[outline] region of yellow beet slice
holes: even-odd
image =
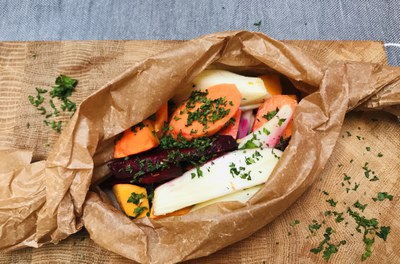
[[[146,189],[142,187],[130,184],[115,184],[112,189],[117,201],[121,208],[125,213],[127,215],[134,218],[142,218],[146,216],[149,211],[149,205],[147,193]]]

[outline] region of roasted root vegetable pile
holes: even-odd
[[[186,214],[217,202],[226,201],[237,201],[245,203],[262,187],[278,162],[292,135],[292,118],[297,102],[296,96],[282,94],[280,75],[272,74],[255,77],[248,77],[222,70],[206,70],[193,80],[193,90],[189,98],[178,105],[166,103],[156,113],[140,123],[125,131],[115,140],[114,159],[108,165],[113,175],[102,184],[111,187],[119,207],[128,216],[132,218],[149,217],[155,219]]]

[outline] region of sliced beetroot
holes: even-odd
[[[120,178],[138,178],[147,173],[164,169],[168,167],[172,164],[177,164],[183,161],[189,161],[197,162],[201,157],[210,156],[211,159],[215,153],[216,154],[237,149],[237,144],[235,140],[232,136],[224,135],[218,135],[216,138],[204,152],[194,148],[173,149],[163,150],[158,148],[147,152],[132,156],[126,159],[121,159],[115,160],[108,164],[115,177]]]
[[[163,170],[160,170],[152,172],[146,174],[141,177],[139,182],[143,184],[149,184],[163,182],[181,176],[183,173],[181,166],[177,165],[174,165],[170,167]]]
[[[162,183],[171,179],[178,177],[183,174],[182,166],[178,165],[171,165],[170,167],[152,172],[147,173],[141,176],[139,180],[133,181],[132,178],[118,178],[114,176],[109,177],[108,179],[101,183],[102,187],[110,188],[117,184],[134,184],[143,186]]]
[[[132,178],[132,176],[140,171],[144,173],[151,171],[151,166],[155,166],[161,163],[168,158],[169,150],[161,150],[157,149],[153,150],[137,155],[135,155],[129,158],[115,160],[108,164],[110,169],[117,178]]]

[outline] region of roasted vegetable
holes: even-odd
[[[130,184],[118,184],[113,186],[113,192],[117,201],[121,208],[125,213],[127,215],[134,218],[140,218],[145,217],[149,210],[149,204],[146,189],[142,187]]]
[[[155,189],[153,203],[154,211],[154,215],[164,215],[182,208],[203,202],[264,183],[269,177],[280,157],[282,152],[278,150],[269,148],[262,149],[240,150],[228,153],[200,167],[192,169],[186,172],[181,176],[160,186]]]
[[[253,126],[252,131],[259,129],[262,125],[268,122],[284,105],[289,105],[292,109],[293,113],[297,105],[296,95],[275,95],[265,101],[260,107],[257,112],[255,121]],[[283,133],[283,138],[286,139],[291,137],[292,131],[291,126],[292,128],[292,122],[291,120]]]
[[[232,120],[233,121],[229,124],[219,132],[219,135],[229,135],[236,139],[237,137],[241,115],[242,111],[239,109],[238,109]]]
[[[283,133],[291,120],[293,115],[293,111],[291,105],[284,105],[268,122],[264,124],[258,129],[248,135],[242,139],[239,145],[239,149],[255,148],[264,147],[269,147],[274,148],[278,144]]]
[[[246,136],[250,131],[254,121],[254,115],[252,110],[246,110],[248,111],[243,111],[239,125],[237,138],[240,139]]]
[[[266,98],[270,97],[268,90],[267,90],[264,82],[261,78],[253,77],[249,77],[233,73],[228,71],[222,70],[205,70],[198,75],[193,81],[193,84],[196,89],[204,91],[205,90],[212,86],[220,84],[234,84],[239,90],[242,96],[242,100],[240,104],[242,106],[260,103]]]
[[[195,211],[202,208],[213,204],[219,202],[224,202],[235,201],[243,203],[245,203],[254,196],[254,194],[264,185],[258,185],[253,187],[235,192],[230,194],[213,199],[207,201],[202,203],[197,204],[193,207],[191,211]]]
[[[178,149],[180,148],[162,150],[160,149],[156,149],[130,157],[130,158],[115,160],[108,164],[108,165],[115,177],[120,178],[130,178],[130,180],[137,180],[147,173],[164,169],[173,164],[177,164],[183,161],[195,161],[203,158],[204,162],[208,159],[213,157],[214,154],[216,154],[237,149],[237,143],[231,136],[219,135],[209,140],[208,139],[209,145],[204,147],[204,149],[200,148],[186,148]],[[173,142],[170,146],[174,146]]]
[[[144,184],[148,184],[164,182],[171,179],[181,176],[183,172],[181,166],[177,165],[173,165],[163,170],[160,170],[148,173],[144,175],[140,178],[140,183]]]
[[[155,133],[154,126],[154,122],[150,120],[145,120],[137,125],[125,131],[120,139],[118,139],[115,145],[114,150],[114,158],[122,158],[131,155],[143,152],[153,148],[159,145],[159,141]]]
[[[189,140],[205,136],[209,137],[215,134],[225,126],[236,113],[240,105],[241,95],[236,86],[232,84],[220,84],[208,88],[204,92],[196,91],[193,92],[190,97],[177,108],[172,116],[169,124],[172,130],[170,131],[172,135],[176,137],[180,134],[185,138]]]

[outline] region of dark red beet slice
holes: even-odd
[[[147,173],[147,174],[142,175],[139,182],[134,182],[135,184],[142,185],[146,185],[154,183],[160,183],[180,176],[184,173],[180,165],[173,165],[170,167],[165,169]],[[106,180],[102,183],[101,184],[102,187],[106,187],[111,188],[113,185],[118,184],[131,183],[132,178],[119,178],[112,176]]]
[[[226,135],[219,135],[203,153],[198,150],[193,148],[160,150],[159,148],[151,150],[147,152],[132,156],[127,159],[121,159],[115,160],[108,164],[115,177],[120,178],[127,178],[131,179],[139,172],[142,174],[163,169],[170,164],[176,164],[182,161],[189,161],[191,160],[196,161],[201,157],[205,155],[212,155],[237,149],[237,143],[233,137]]]
[[[162,182],[181,176],[183,173],[181,166],[171,166],[171,167],[161,170],[148,173],[142,176],[140,180],[140,183],[145,184],[149,184]]]

